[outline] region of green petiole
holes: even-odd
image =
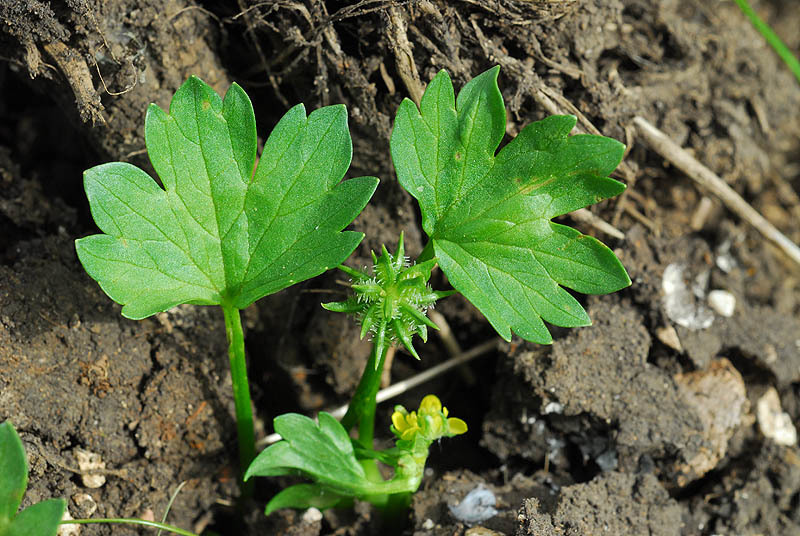
[[[358,425],[358,442],[363,448],[372,449],[374,436],[374,423],[376,407],[376,395],[379,388],[383,369],[388,349],[387,345],[378,346],[375,340],[370,356],[347,411],[341,422],[346,431]]]
[[[254,424],[246,365],[244,339],[239,309],[227,304],[222,304],[225,321],[226,334],[229,345],[228,350],[232,379],[238,437],[240,472],[242,475],[255,456],[255,443]],[[242,484],[242,497],[247,498],[253,495],[254,483],[250,481]]]

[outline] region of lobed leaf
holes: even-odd
[[[619,260],[604,244],[571,228],[549,221],[555,217],[619,194],[626,186],[606,176],[618,166],[625,147],[615,140],[600,136],[582,135],[568,136],[577,121],[574,116],[554,116],[528,125],[496,155],[505,130],[505,110],[497,82],[497,66],[471,80],[456,97],[448,74],[442,70],[431,82],[418,108],[407,98],[399,107],[391,140],[392,156],[400,184],[420,202],[424,228],[430,239],[439,264],[453,286],[479,308],[502,337],[509,341],[513,332],[532,342],[549,343],[553,340],[543,321],[563,327],[589,326],[591,320],[578,302],[563,287],[594,294],[613,292],[631,284]]]
[[[145,128],[147,151],[164,188],[137,167],[119,162],[100,165],[85,171],[84,184],[94,220],[103,233],[76,240],[77,253],[86,270],[112,299],[123,305],[123,316],[140,319],[183,303],[206,305],[229,303],[241,310],[261,297],[317,275],[341,263],[355,248],[364,235],[343,230],[362,210],[377,186],[377,179],[368,176],[341,182],[352,158],[352,148],[344,105],[324,107],[307,115],[302,105],[295,106],[282,118],[268,138],[255,172],[257,142],[254,113],[249,98],[239,85],[233,84],[223,99],[194,75],[176,91],[167,114],[153,103],[148,110]]]
[[[303,474],[329,490],[351,496],[369,491],[369,485],[364,470],[356,459],[350,438],[341,424],[328,413],[321,412],[318,417],[319,425],[309,418],[299,414],[291,413],[279,416],[274,419],[275,431],[281,435],[283,440],[270,446],[259,454],[251,464],[244,476],[245,481],[252,476],[273,476],[289,474]]]

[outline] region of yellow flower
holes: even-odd
[[[392,431],[403,440],[412,440],[418,435],[429,441],[433,441],[445,436],[449,437],[465,433],[468,425],[462,420],[457,418],[448,418],[449,413],[446,407],[442,406],[441,401],[434,395],[427,395],[421,402],[418,410],[409,413],[403,406],[397,405],[392,416]]]
[[[420,430],[417,417],[416,412],[409,413],[401,406],[396,406],[391,418],[394,430],[392,430],[402,438],[400,439],[408,440],[413,438],[416,433]]]
[[[440,401],[436,395],[429,394],[423,398],[420,404],[419,410],[420,414],[425,413],[429,413],[433,414],[442,411],[442,405]],[[444,411],[446,416],[447,412],[445,407]]]

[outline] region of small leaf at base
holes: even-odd
[[[19,513],[14,520],[4,536],[56,536],[60,522],[64,514],[66,507],[66,501],[63,499],[50,499],[45,501],[32,505]]]
[[[10,421],[5,421],[0,426],[0,525],[5,520],[6,522],[14,518],[20,505],[27,486],[27,460],[21,440]]]
[[[284,489],[270,499],[265,508],[265,515],[269,515],[279,509],[283,508],[306,509],[312,507],[322,510],[334,507],[345,501],[352,500],[347,497],[338,494],[326,488],[313,484],[297,484]]]

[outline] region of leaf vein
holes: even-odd
[[[292,179],[291,183],[286,189],[277,205],[275,210],[269,223],[265,228],[252,252],[253,253],[257,252],[262,242],[267,234],[278,219],[282,217],[280,214],[283,204],[300,178],[308,163],[314,156],[323,140],[333,127],[334,122],[331,121],[324,134],[318,138],[316,146],[305,159],[300,168]],[[242,285],[248,281],[252,281],[258,278],[265,270],[264,268],[257,274],[251,278],[249,277],[253,254],[248,261],[242,281]],[[300,130],[305,134],[308,127],[308,119],[307,117],[304,126],[299,130],[292,143],[296,140],[296,137],[300,135]],[[292,245],[300,239],[296,239]],[[287,213],[284,217],[292,213]]]

